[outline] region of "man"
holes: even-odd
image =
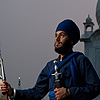
[[[50,100],[91,100],[97,96],[99,94],[100,90],[99,79],[91,63],[87,57],[86,57],[81,53],[77,52],[73,52],[72,47],[78,42],[80,38],[80,32],[78,27],[72,20],[69,19],[62,21],[57,27],[55,34],[55,42],[54,47],[55,45],[55,50],[59,55],[59,57],[47,63],[47,64],[41,72],[37,80],[36,85],[32,88],[24,90],[16,90],[10,87],[12,86],[6,82],[3,82],[1,85],[1,91],[4,95],[4,93],[8,93],[8,94],[11,98],[14,97],[14,100],[41,100],[49,91],[49,96]],[[53,76],[52,75],[54,71],[53,70],[54,66],[53,61],[55,60],[57,61],[59,65],[58,71],[61,73],[60,78],[60,88],[56,88],[55,83],[55,77]]]

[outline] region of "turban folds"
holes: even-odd
[[[74,45],[80,40],[80,32],[78,26],[74,23],[76,22],[71,21],[73,20],[68,19],[66,20],[65,20],[58,24],[56,31],[56,32],[59,31],[64,31],[72,41]]]

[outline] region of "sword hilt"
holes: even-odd
[[[55,73],[51,75],[54,75],[55,77],[56,88],[60,88],[60,80],[59,75],[60,77],[61,73],[58,73],[57,69],[58,70],[57,64],[59,63],[55,60],[53,62],[55,66],[54,69],[55,69]]]
[[[55,59],[53,62],[54,65],[57,65],[58,63]]]

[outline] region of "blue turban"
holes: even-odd
[[[56,31],[56,32],[59,31],[64,31],[72,41],[74,45],[80,40],[80,32],[78,27],[72,20],[68,19],[66,20],[65,20],[58,24]]]

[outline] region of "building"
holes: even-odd
[[[84,42],[84,51],[85,55],[89,58],[93,65],[100,79],[100,65],[99,67],[100,63],[100,0],[98,0],[96,10],[96,17],[99,28],[95,30],[93,30],[94,22],[93,24],[92,20],[88,14],[88,18],[86,18],[86,22],[82,23],[84,24],[84,33],[81,38],[80,41],[83,42]],[[96,98],[94,99],[96,100],[100,100],[100,95]]]
[[[19,78],[18,85],[17,89],[19,90],[23,89],[21,87],[21,80],[19,76],[18,80]]]
[[[22,90],[21,85],[21,78],[19,76],[18,80],[19,78],[17,90]],[[41,99],[44,100],[46,99]],[[1,100],[1,99],[0,98],[0,100]]]

